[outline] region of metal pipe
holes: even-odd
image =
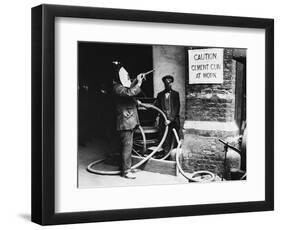
[[[241,151],[235,147],[230,145],[226,142],[221,139],[219,139],[220,142],[224,144],[224,145],[237,152],[238,152],[240,155]]]

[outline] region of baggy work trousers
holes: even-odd
[[[121,145],[121,173],[122,175],[126,173],[131,167],[132,163],[131,154],[133,146],[133,136],[134,130],[122,130],[117,132],[119,132],[119,134]]]
[[[174,134],[173,132],[173,128],[175,129],[178,134],[179,132],[179,128],[178,124],[174,121],[173,121],[169,124],[169,127],[168,131],[167,136],[162,146],[163,149],[165,154],[169,153],[169,152],[171,149],[172,145],[175,140]],[[159,127],[160,131],[160,134],[159,139],[161,139],[164,134],[165,128],[166,127],[163,120],[162,122],[161,120]]]

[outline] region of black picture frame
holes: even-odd
[[[52,5],[41,5],[32,8],[32,205],[31,210],[33,222],[43,225],[64,224],[121,220],[186,216],[213,214],[245,212],[274,210],[274,204],[274,20],[270,19],[192,14],[118,9]],[[55,98],[55,80],[54,67],[55,53],[54,40],[55,32],[54,28],[55,22],[55,17],[63,17],[97,19],[119,20],[145,22],[202,25],[265,29],[265,125],[265,200],[262,201],[182,206],[147,208],[98,211],[63,213],[55,213],[55,167]]]

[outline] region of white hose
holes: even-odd
[[[191,182],[209,182],[214,180],[215,179],[215,175],[211,172],[207,171],[198,171],[191,174],[189,173],[184,172],[180,164],[179,159],[180,152],[181,142],[175,129],[173,127],[173,132],[175,136],[177,143],[178,143],[176,151],[176,164],[178,169],[183,176]],[[131,167],[131,169],[135,169],[139,167],[155,155],[155,154],[162,146],[167,136],[168,132],[168,121],[166,116],[163,112],[163,111],[158,108],[154,105],[141,103],[142,106],[146,108],[151,108],[156,110],[163,116],[165,123],[165,130],[162,138],[160,142],[156,148],[147,156],[142,159],[141,161]],[[107,159],[105,158],[94,161],[88,165],[87,170],[92,173],[104,175],[117,175],[121,173],[121,171],[119,170],[112,171],[98,170],[93,168],[93,166],[105,161]],[[195,178],[196,175],[200,175],[201,174],[205,174],[210,176],[211,177],[206,180],[202,180],[202,179]],[[164,156],[165,160],[170,154],[170,151],[166,156]],[[162,160],[164,160],[163,157]]]
[[[208,171],[197,171],[191,174],[189,173],[184,172],[179,161],[180,149],[181,145],[181,141],[180,141],[177,133],[175,129],[173,129],[173,132],[178,143],[176,151],[176,164],[178,169],[183,176],[191,182],[209,182],[214,181],[215,177],[215,176],[212,172]],[[211,177],[206,180],[204,180],[196,178],[194,177],[201,174],[209,175]]]
[[[139,162],[131,167],[131,169],[135,169],[139,167],[147,161],[154,155],[156,154],[163,144],[167,136],[168,132],[168,121],[166,116],[163,112],[162,110],[155,106],[154,105],[141,103],[141,107],[142,106],[146,108],[151,108],[157,110],[163,117],[165,121],[165,130],[162,138],[160,142],[156,148],[147,156],[144,158]],[[88,165],[87,170],[92,173],[104,175],[117,175],[121,173],[121,171],[119,170],[110,171],[100,170],[94,169],[93,166],[106,160],[106,158],[102,158],[104,159],[100,159],[93,162]]]

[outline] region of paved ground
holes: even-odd
[[[124,186],[154,185],[161,185],[185,183],[188,183],[188,181],[180,175],[178,176],[174,176],[155,173],[138,170],[135,174],[137,178],[135,179],[127,179],[123,178],[118,175],[100,175],[88,172],[87,167],[91,162],[108,156],[108,146],[103,142],[97,140],[93,142],[96,144],[89,144],[84,147],[79,147],[78,160],[79,165],[78,170],[78,184],[79,188],[107,187]],[[115,163],[112,162],[108,162],[110,163],[104,166],[103,164],[99,165],[100,169],[118,170],[118,166],[111,165]]]

